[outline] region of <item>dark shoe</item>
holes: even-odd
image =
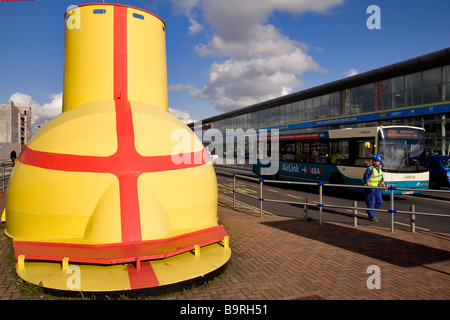
[[[378,219],[375,217],[369,217],[369,220],[374,222],[378,222]]]

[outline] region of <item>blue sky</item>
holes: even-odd
[[[350,74],[363,72],[445,48],[450,46],[450,18],[450,1],[445,0],[233,0],[124,0],[118,3],[134,6],[150,11],[163,19],[167,26],[166,32],[169,105],[171,112],[185,121],[198,120],[343,78]],[[101,1],[51,0],[0,2],[0,103],[7,103],[10,99],[19,104],[31,104],[34,126],[41,125],[61,112],[64,59],[64,13],[69,6]],[[380,7],[381,29],[368,29],[366,22],[371,15],[365,11],[371,4]]]

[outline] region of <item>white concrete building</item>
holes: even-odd
[[[13,148],[16,152],[18,157],[23,147],[31,138],[31,106],[15,106],[13,102],[6,104],[0,104],[0,161],[10,161],[10,153]]]

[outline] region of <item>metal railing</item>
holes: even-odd
[[[393,186],[387,187],[375,187],[338,184],[326,184],[322,182],[314,183],[273,180],[265,180],[262,178],[254,178],[234,173],[229,173],[221,171],[216,171],[217,174],[233,177],[233,187],[231,188],[221,185],[220,187],[233,192],[233,207],[236,203],[236,194],[240,194],[253,199],[259,200],[259,207],[260,217],[262,218],[264,214],[263,209],[263,202],[269,202],[289,204],[303,206],[304,217],[305,221],[308,219],[308,207],[313,207],[318,208],[319,214],[319,223],[322,224],[323,220],[323,208],[346,209],[352,210],[353,214],[353,226],[357,226],[358,211],[365,211],[370,210],[366,207],[358,207],[357,201],[353,201],[353,206],[346,206],[329,204],[325,204],[323,200],[323,187],[342,188],[381,189],[390,191],[390,204],[389,209],[369,209],[372,211],[390,213],[390,230],[394,233],[395,214],[410,214],[410,231],[415,233],[415,219],[416,215],[435,216],[450,218],[450,214],[419,212],[415,212],[415,205],[411,205],[409,211],[399,210],[395,210],[395,201],[394,190],[407,191],[417,191],[417,189],[405,188],[397,188]],[[296,201],[290,201],[264,198],[263,193],[264,183],[311,186],[319,186],[319,203],[308,202],[308,197],[304,202]],[[257,182],[259,183],[259,197],[240,191],[236,187],[236,178]],[[450,191],[434,190],[429,189],[427,192],[450,193]]]
[[[13,167],[13,163],[8,163],[2,162],[1,164],[0,162],[1,168],[1,177],[2,191],[4,191],[7,184],[7,180],[9,180],[9,175],[7,176],[6,172],[6,168],[11,167],[11,168]]]

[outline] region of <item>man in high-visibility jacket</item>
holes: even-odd
[[[380,164],[381,164],[381,157],[379,154],[375,154],[372,159],[372,164],[365,172],[363,179],[364,185],[368,186],[377,187],[385,187],[384,181]],[[382,198],[381,189],[374,189],[366,188],[365,191],[366,202],[367,208],[372,209],[378,209],[383,202]],[[369,220],[377,222],[377,220],[375,216],[376,212],[372,210],[368,210]]]

